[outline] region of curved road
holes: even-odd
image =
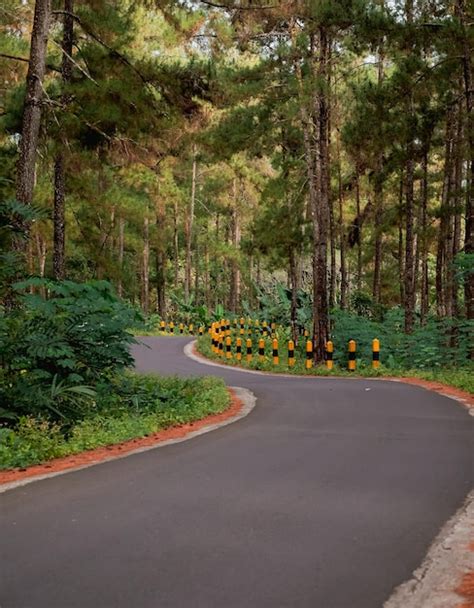
[[[442,525],[461,505],[473,482],[472,435],[469,414],[453,401],[423,389],[398,383],[358,380],[269,377],[204,366],[183,356],[184,338],[146,338],[149,347],[134,348],[138,370],[187,375],[215,374],[223,377],[228,384],[247,387],[257,395],[257,408],[241,421],[192,440],[21,487],[0,495],[0,608],[6,608],[380,608],[396,586],[408,578],[419,564]]]

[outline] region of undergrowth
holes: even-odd
[[[84,418],[69,425],[62,425],[47,417],[22,416],[14,427],[0,427],[0,468],[4,469],[27,466],[44,462],[53,458],[70,455],[98,447],[119,443],[130,439],[148,436],[163,429],[192,422],[223,411],[228,407],[230,400],[229,394],[222,380],[210,377],[186,379],[128,373],[113,378],[97,386],[95,401]]]

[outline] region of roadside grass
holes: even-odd
[[[308,370],[305,367],[304,358],[300,353],[296,353],[296,361],[293,367],[288,367],[288,360],[286,352],[280,354],[280,363],[275,365],[270,354],[269,344],[266,345],[266,354],[264,362],[259,360],[258,354],[254,351],[251,363],[246,361],[244,345],[242,349],[242,359],[240,363],[235,359],[235,345],[233,347],[231,360],[224,356],[217,355],[212,351],[211,338],[206,335],[197,339],[197,351],[208,358],[229,366],[237,366],[250,370],[308,376],[348,377],[378,378],[389,377],[409,378],[413,377],[429,381],[437,382],[463,390],[474,395],[474,369],[470,367],[443,367],[431,370],[403,369],[396,367],[388,367],[381,364],[377,370],[373,369],[369,360],[356,359],[356,371],[352,372],[342,367],[335,362],[332,370],[328,370],[325,365],[315,366]]]
[[[0,470],[42,463],[51,459],[150,435],[164,429],[196,421],[209,415],[223,412],[230,405],[230,396],[222,379],[208,377],[187,379],[128,373],[117,375],[98,385],[96,398],[87,414],[80,420],[69,426],[63,426],[46,418],[22,417],[14,427],[0,427]]]

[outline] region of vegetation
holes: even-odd
[[[152,434],[165,428],[195,421],[225,410],[230,398],[223,381],[215,378],[184,379],[126,374],[101,383],[96,388],[96,393],[87,411],[80,419],[76,419],[66,427],[48,416],[39,417],[21,416],[15,426],[0,428],[0,468],[24,467],[51,459]]]

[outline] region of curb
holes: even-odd
[[[388,382],[401,383],[425,389],[455,401],[461,406],[468,411],[471,416],[474,416],[474,396],[463,391],[465,398],[446,391],[453,390],[457,390],[452,387],[436,382],[434,383],[444,387],[443,390],[439,390],[434,387],[427,386],[428,382],[422,379],[398,377],[385,377],[341,376],[289,374],[284,372],[278,373],[267,371],[250,370],[237,365],[231,365],[217,362],[205,356],[197,351],[197,340],[193,340],[185,345],[184,350],[185,355],[197,362],[206,365],[248,374],[273,377],[293,378],[316,380],[332,380],[336,379],[353,381],[354,380],[374,382],[379,382],[383,381]]]
[[[256,397],[251,391],[245,388],[237,387],[227,387],[233,391],[242,404],[237,414],[230,417],[219,422],[208,424],[188,433],[182,437],[164,440],[158,440],[156,444],[141,447],[133,449],[124,453],[93,461],[83,465],[74,466],[58,471],[26,477],[15,481],[0,484],[0,494],[7,491],[35,482],[88,468],[108,462],[126,458],[133,455],[171,445],[177,444],[218,429],[222,428],[235,422],[247,416],[254,408],[256,404]]]
[[[401,584],[384,604],[384,608],[459,608],[462,604],[462,598],[454,591],[461,583],[462,576],[470,571],[474,571],[474,551],[470,550],[470,543],[474,537],[474,491],[467,496],[464,504],[452,518],[446,523],[432,544],[421,565],[415,570],[411,579]]]

